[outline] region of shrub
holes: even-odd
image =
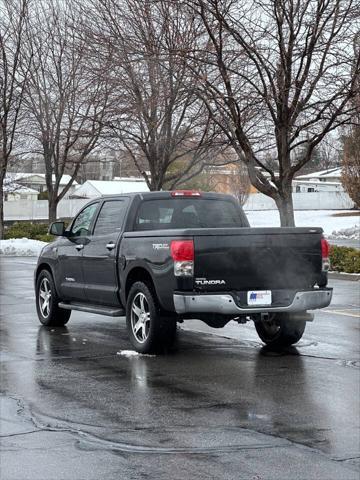
[[[330,256],[331,270],[334,271],[344,272],[351,273],[360,273],[360,250],[355,249],[355,248],[339,246],[332,245],[330,249]]]
[[[39,240],[49,242],[53,240],[53,236],[48,234],[48,224],[39,223],[23,222],[16,222],[6,229],[5,234],[5,239],[16,238],[26,238]]]
[[[49,191],[44,191],[40,193],[39,192],[38,199],[39,200],[47,200],[49,199],[48,192]]]

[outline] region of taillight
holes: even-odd
[[[322,262],[322,270],[325,271],[329,270],[330,268],[330,261],[329,257],[330,251],[330,246],[326,239],[322,237],[321,242]]]
[[[176,190],[178,191],[173,191],[171,192],[171,196],[176,197],[200,197],[201,195],[202,194],[198,191],[186,190]]]
[[[193,240],[173,240],[171,242],[170,249],[171,255],[174,261],[174,272],[175,276],[192,276],[194,269],[194,245]]]
[[[174,261],[194,261],[194,247],[193,240],[172,240],[170,249],[171,251],[171,255]]]
[[[328,258],[329,256],[330,247],[329,244],[325,238],[323,238],[322,237],[321,242],[322,258]]]

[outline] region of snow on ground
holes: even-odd
[[[119,355],[124,356],[128,358],[142,356],[150,357],[154,357],[155,355],[146,354],[142,354],[132,350],[122,350],[116,353]]]
[[[336,231],[333,231],[331,235],[328,235],[328,238],[333,239],[343,239],[360,240],[360,231],[359,227],[350,227],[352,228],[347,228]]]
[[[359,238],[360,220],[360,216],[334,216],[334,214],[341,213],[343,214],[348,212],[343,210],[339,211],[329,210],[299,210],[295,212],[295,223],[297,227],[322,227],[326,236],[335,235],[330,238]],[[279,214],[277,210],[268,210],[264,211],[245,211],[251,226],[256,227],[275,227],[280,226]],[[352,235],[357,234],[357,237],[345,236],[349,233],[338,232],[347,229],[351,229]]]
[[[38,257],[42,248],[48,243],[40,241],[26,238],[18,238],[16,239],[0,240],[0,255],[17,256],[34,256]]]

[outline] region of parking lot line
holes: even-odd
[[[323,312],[346,316],[352,316],[350,317],[360,318],[360,314],[358,313],[352,313],[342,310],[324,310]]]

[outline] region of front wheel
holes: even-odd
[[[43,325],[50,326],[64,326],[68,321],[71,314],[71,310],[65,310],[58,307],[59,298],[58,298],[53,278],[50,272],[46,270],[42,270],[39,274],[36,283],[36,303],[38,318]]]
[[[150,285],[139,281],[133,284],[129,292],[126,309],[126,317],[128,334],[131,342],[136,351],[140,353],[156,353],[165,348],[171,346],[175,340],[176,332],[176,321],[173,317],[164,315],[160,308],[155,294]]]
[[[255,328],[261,340],[267,345],[275,348],[286,347],[296,343],[300,340],[304,332],[306,324],[306,320],[294,320],[290,313],[280,313],[270,316],[269,320],[259,321],[255,321]]]

